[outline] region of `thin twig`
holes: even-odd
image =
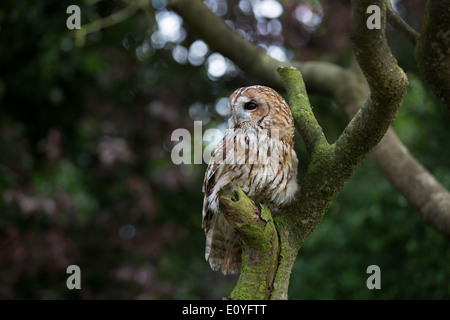
[[[420,37],[420,33],[419,33],[415,30],[408,24],[397,14],[393,8],[390,0],[386,0],[386,9],[387,21],[396,29],[404,35],[407,39],[409,41],[415,46],[417,42]]]
[[[75,31],[75,42],[77,46],[84,46],[86,37],[89,34],[111,26],[116,24],[128,18],[132,15],[138,10],[148,5],[148,2],[144,0],[136,1],[128,1],[123,1],[129,4],[123,9],[111,15],[94,21],[84,25],[79,29]]]

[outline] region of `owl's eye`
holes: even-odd
[[[247,110],[254,110],[256,109],[258,105],[256,103],[252,102],[248,102],[244,105],[244,109]]]

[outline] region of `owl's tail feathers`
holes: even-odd
[[[235,274],[239,273],[241,265],[241,261],[242,249],[236,234],[233,234],[233,238],[228,242],[227,250],[226,250],[222,265],[222,273],[225,275],[231,274]]]
[[[235,233],[234,229],[221,214],[218,214],[216,220],[208,231],[206,237],[206,241],[205,258],[209,263],[212,269],[217,272],[221,267],[223,275],[234,274],[239,272],[241,264],[241,256],[242,250],[239,242],[238,237]]]

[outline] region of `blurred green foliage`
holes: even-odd
[[[238,87],[257,83],[227,61],[229,70],[218,78],[208,73],[208,52],[201,63],[173,59],[175,47],[187,53],[197,38],[186,29],[184,37],[160,44],[154,36],[161,27],[156,21],[166,12],[165,1],[149,1],[153,5],[120,23],[87,36],[85,47],[76,47],[73,35],[65,26],[67,3],[55,0],[40,2],[21,0],[2,3],[0,10],[0,232],[0,299],[217,299],[230,294],[236,279],[211,271],[204,259],[204,234],[200,226],[203,197],[201,187],[206,164],[175,166],[170,159],[171,133],[178,128],[193,130],[193,120],[203,120],[203,130],[221,125],[225,121],[216,104]],[[371,163],[367,161],[355,174],[301,250],[293,270],[289,294],[293,299],[450,299],[450,247],[447,240],[428,227]],[[304,28],[287,13],[275,20],[257,17],[239,1],[229,1],[224,15],[249,37],[266,49],[273,44],[285,47],[287,56],[305,59],[321,59],[347,64],[351,57],[346,30],[351,17],[343,15],[338,29],[332,22],[333,12],[349,12],[347,1],[313,2],[314,6],[323,5],[323,21],[315,30]],[[427,167],[446,188],[450,188],[450,154],[448,116],[413,68],[408,69],[410,88],[394,124],[398,134],[413,155]],[[312,105],[330,141],[334,140],[345,126],[346,119],[336,105],[325,97],[311,96]],[[82,10],[82,24],[110,15],[125,6],[119,1],[101,1],[91,5],[75,0]],[[66,289],[66,268],[72,264],[80,265],[82,273],[82,290]],[[381,290],[368,290],[366,268],[373,264],[381,267]],[[309,160],[299,136],[295,141],[300,160],[300,180]],[[283,33],[261,34],[260,28],[277,19],[283,27]],[[423,13],[406,5],[404,14],[415,22]],[[406,66],[415,65],[411,55],[401,55],[400,63]],[[411,50],[392,40],[394,54]],[[304,38],[301,43],[291,40],[301,33]],[[286,13],[297,7],[285,6]]]

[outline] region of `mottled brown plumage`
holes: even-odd
[[[241,260],[241,249],[236,232],[219,210],[218,195],[219,190],[231,182],[239,185],[246,194],[254,201],[265,205],[274,212],[292,201],[298,188],[296,180],[298,160],[293,148],[294,124],[291,112],[285,101],[277,92],[270,88],[262,86],[252,86],[238,89],[230,96],[227,128],[225,136],[215,149],[206,172],[203,188],[204,196],[202,227],[205,229],[206,239],[205,257],[214,271],[220,268],[225,275],[239,272]]]

